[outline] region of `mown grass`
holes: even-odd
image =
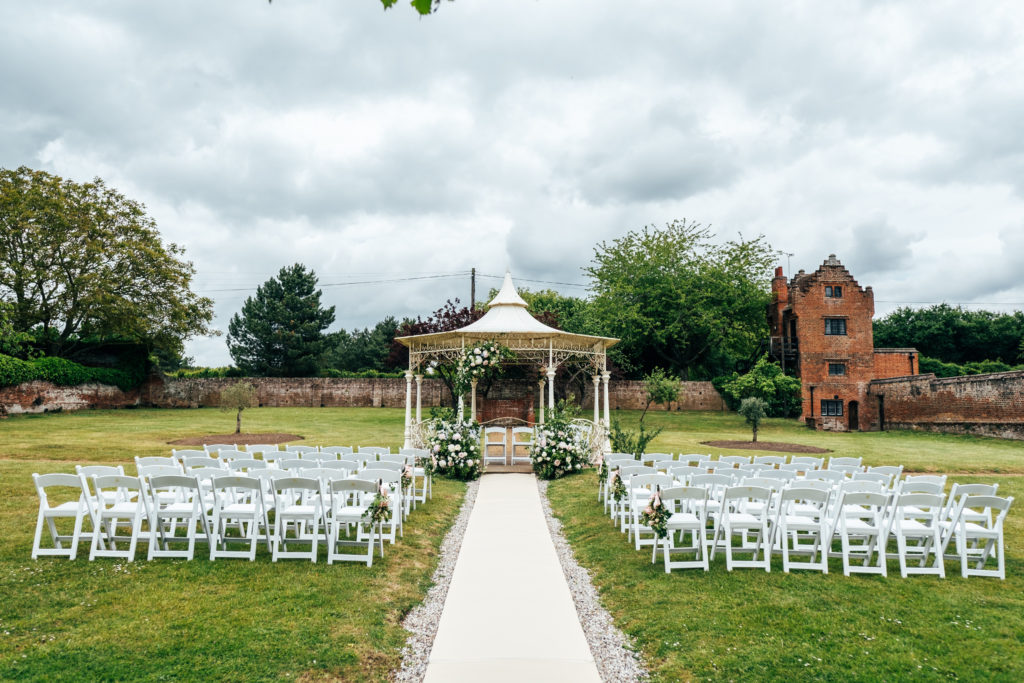
[[[433,500],[412,513],[399,544],[385,547],[385,557],[376,559],[372,568],[353,563],[331,565],[294,560],[272,563],[263,545],[255,562],[201,559],[205,545],[198,545],[196,561],[167,560],[145,561],[146,544],[140,544],[140,557],[135,563],[106,559],[89,562],[87,547],[75,562],[55,558],[29,559],[38,500],[31,483],[31,472],[70,472],[77,463],[123,463],[133,474],[132,456],[170,454],[169,439],[231,431],[232,415],[213,410],[133,410],[88,412],[16,417],[0,423],[0,539],[0,680],[385,680],[400,661],[399,652],[407,636],[400,623],[405,614],[422,600],[429,586],[441,539],[453,521],[466,489],[462,483],[436,480]],[[310,443],[400,446],[402,411],[381,409],[258,409],[245,412],[245,431],[300,433]]]
[[[660,564],[651,565],[649,548],[637,553],[611,523],[596,500],[596,477],[593,472],[551,483],[548,495],[580,562],[589,569],[605,605],[645,658],[655,681],[700,680],[965,680],[1024,681],[1024,549],[1024,475],[1024,444],[997,440],[900,432],[877,434],[826,434],[812,432],[787,421],[772,421],[760,436],[764,440],[796,442],[833,449],[836,455],[861,455],[867,463],[916,465],[915,469],[1011,473],[950,475],[950,482],[999,482],[1001,495],[1013,495],[1018,501],[1006,523],[1007,580],[959,577],[959,563],[947,562],[948,578],[916,577],[901,580],[896,562],[889,562],[890,577],[843,576],[838,560],[832,562],[830,575],[808,572],[783,573],[778,559],[769,573],[752,569],[725,570],[723,557],[717,555],[710,572],[678,570],[667,576]],[[727,452],[698,445],[701,440],[743,438],[745,427],[735,415],[658,413],[652,419],[667,428],[649,450]]]

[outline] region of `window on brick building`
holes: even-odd
[[[841,318],[825,318],[825,335],[847,335],[846,324],[846,320]]]
[[[825,286],[825,294],[826,298],[842,298],[842,286],[833,285],[831,286]]]
[[[839,400],[821,400],[821,416],[835,416],[839,417],[843,416],[843,401]]]
[[[832,376],[841,376],[846,375],[846,363],[828,363],[828,374]]]

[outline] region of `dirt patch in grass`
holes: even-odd
[[[701,444],[721,448],[747,450],[798,453],[814,454],[831,453],[830,449],[822,448],[800,444],[761,441],[757,442],[724,440],[717,441],[705,441]]]
[[[205,444],[222,443],[228,443],[240,445],[261,444],[274,444],[303,439],[303,437],[294,434],[282,433],[232,433],[230,434],[220,434],[201,436],[187,437],[168,442],[171,445],[201,446]]]

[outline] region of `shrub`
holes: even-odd
[[[750,397],[761,398],[767,405],[767,417],[798,417],[801,411],[801,384],[799,379],[786,375],[778,364],[770,361],[767,355],[760,359],[750,371],[742,376],[735,372],[728,376],[714,378],[713,383],[731,410],[738,410],[743,399]]]
[[[25,361],[4,355],[0,355],[0,386],[10,386],[37,380],[48,381],[61,386],[74,386],[92,382],[116,386],[126,391],[139,385],[145,376],[141,367],[131,368],[102,368],[85,366],[63,358],[55,357],[44,357],[29,361]]]
[[[767,403],[762,399],[755,397],[748,397],[743,399],[737,412],[744,417],[747,424],[751,426],[752,430],[752,442],[756,442],[758,429],[760,424],[767,415]]]
[[[919,372],[924,373],[933,373],[938,377],[950,377],[1004,372],[1015,370],[1024,369],[1022,365],[1012,366],[1001,361],[986,360],[982,361],[973,361],[962,364],[947,362],[925,356],[919,356]]]

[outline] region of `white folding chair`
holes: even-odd
[[[781,550],[783,561],[783,571],[788,574],[791,569],[808,569],[828,573],[828,553],[832,535],[832,528],[828,516],[828,504],[831,492],[815,488],[794,486],[781,491],[774,531],[775,539]],[[791,560],[790,555],[810,555],[809,561],[800,562]]]
[[[676,461],[680,464],[699,466],[704,462],[711,460],[710,455],[702,454],[680,454],[676,457]]]
[[[247,459],[233,460],[227,464],[227,471],[236,474],[244,474],[255,470],[266,469],[270,466],[266,460]]]
[[[800,465],[807,468],[805,471],[817,470],[822,469],[824,463],[824,459],[810,456],[792,456],[790,459],[790,464]]]
[[[768,465],[772,467],[777,467],[786,463],[786,460],[785,456],[764,455],[759,455],[753,457],[753,464],[759,464]]]
[[[206,451],[201,449],[172,449],[172,457],[184,466],[184,459],[187,457],[203,456],[210,457]]]
[[[391,544],[397,543],[397,536],[404,536],[403,519],[404,512],[401,487],[401,471],[373,468],[367,468],[357,474],[356,478],[382,484],[390,491],[391,513],[390,518],[381,524],[380,532],[383,538]]]
[[[906,578],[910,574],[934,574],[941,577],[945,576],[942,552],[942,541],[939,520],[945,498],[940,494],[916,493],[904,493],[898,495],[894,503],[890,523],[890,532],[897,542],[897,553],[902,577]],[[908,560],[919,560],[919,566],[913,567],[908,565]],[[930,555],[935,558],[932,566],[927,566]],[[913,544],[907,542],[912,540],[917,542]]]
[[[182,466],[179,460],[174,457],[151,456],[143,457],[136,456],[134,459],[137,473],[141,473],[143,467],[151,467],[155,466],[176,468],[179,473],[183,472]]]
[[[411,464],[413,468],[411,497],[413,508],[418,503],[426,503],[428,497],[432,497],[432,476],[426,465],[430,457],[430,453],[427,449],[417,448],[400,449],[400,454],[412,456]]]
[[[308,453],[314,453],[318,452],[318,448],[315,446],[302,444],[304,445],[286,445],[285,450],[287,453],[294,454],[290,457],[298,457],[297,454]]]
[[[501,427],[488,427],[484,429],[484,465],[494,463],[503,465],[506,464],[508,447],[507,442],[507,433],[505,428]]]
[[[696,466],[688,465],[681,465],[678,464],[667,467],[668,474],[672,476],[676,486],[689,486],[690,478],[695,475],[707,473],[704,469]]]
[[[270,546],[270,528],[264,504],[262,480],[254,477],[242,476],[220,476],[212,479],[213,509],[210,531],[210,561],[219,558],[243,558],[254,562],[261,528],[266,532],[268,550],[273,550]],[[248,540],[249,550],[231,550],[228,544]],[[239,532],[239,538],[227,535],[228,524],[232,521],[236,522]]]
[[[836,468],[837,466],[842,467],[853,467],[860,468],[862,463],[862,458],[858,457],[830,457],[828,464],[827,469],[831,470]]]
[[[254,458],[258,455],[262,457],[267,453],[272,453],[270,454],[281,452],[277,444],[253,444],[244,446],[244,450]]]
[[[889,487],[891,488],[899,481],[904,469],[902,465],[897,466],[872,466],[867,468],[867,473],[880,473],[889,475],[891,479]]]
[[[888,495],[880,493],[858,493],[845,493],[839,498],[838,510],[832,536],[839,535],[841,543],[841,553],[844,575],[849,577],[851,573],[859,573],[887,575],[885,544],[887,540],[887,530],[888,522],[886,515],[889,500]],[[850,560],[862,560],[862,565],[854,565]]]
[[[852,481],[871,481],[880,484],[883,488],[887,490],[891,487],[892,479],[891,475],[881,472],[857,472],[852,475]]]
[[[654,546],[657,542],[657,538],[652,529],[641,522],[640,518],[643,510],[650,500],[655,491],[661,488],[671,488],[674,482],[670,475],[660,473],[656,474],[642,474],[631,476],[628,486],[630,502],[630,536],[634,542],[635,550],[640,550],[641,546],[650,545]],[[650,534],[650,538],[644,538],[644,534]]]
[[[321,536],[327,541],[328,527],[324,503],[325,498],[321,479],[306,477],[284,477],[271,480],[271,487],[275,501],[274,508],[275,512],[274,531],[272,539],[272,561],[276,562],[279,558],[291,558],[308,559],[315,563]],[[309,543],[309,550],[301,551],[289,551],[286,546],[289,541],[296,543]],[[294,537],[288,537],[289,525],[294,527]]]
[[[971,576],[993,577],[1005,580],[1005,555],[1003,531],[1004,521],[1013,502],[1013,497],[1004,498],[990,495],[967,495],[961,499],[951,531],[955,537],[957,550],[961,564],[961,573],[964,578]],[[986,563],[995,553],[996,569],[985,569]],[[948,537],[943,544],[948,543]]]
[[[730,456],[720,456],[718,461],[722,463],[727,463],[731,466],[736,466],[748,464],[751,464],[751,456],[728,455]]]
[[[348,446],[327,446],[320,449],[322,453],[332,453],[336,455],[346,454],[350,454],[353,452],[353,448]]]
[[[383,540],[379,531],[379,525],[374,524],[364,515],[378,490],[377,482],[355,479],[337,479],[329,483],[330,505],[328,551],[327,561],[329,565],[336,561],[364,561],[368,567],[372,565],[375,545],[379,542],[381,555],[383,556]],[[342,552],[343,547],[365,548],[365,555]],[[349,533],[351,527],[355,528]]]
[[[376,457],[381,454],[388,454],[391,452],[390,447],[372,446],[360,446],[358,449],[358,453],[366,456],[372,456],[367,459],[370,460],[376,460]]]
[[[204,444],[204,449],[208,455],[210,455],[215,458],[220,450],[238,450],[237,444]]]
[[[669,574],[672,569],[700,568],[709,571],[705,530],[706,524],[706,506],[708,491],[703,487],[673,487],[664,489],[660,493],[661,499],[671,513],[667,522],[667,535],[661,542],[665,571]],[[671,560],[672,553],[695,555],[695,560]],[[657,543],[653,549],[652,562],[656,559]],[[685,544],[687,533],[690,538],[690,544]],[[675,541],[678,533],[679,543]]]
[[[640,462],[645,465],[651,466],[657,468],[657,463],[667,461],[674,462],[674,458],[671,453],[657,452],[650,452],[648,453],[643,453],[639,458]]]
[[[207,455],[198,455],[194,456],[187,456],[182,459],[182,466],[186,474],[197,468],[214,468],[226,470],[223,463],[215,457],[210,457]]]
[[[763,568],[766,572],[770,572],[771,546],[771,533],[769,523],[769,515],[772,493],[769,488],[753,486],[733,486],[725,490],[720,513],[716,517],[711,553],[712,561],[719,541],[724,544],[727,570],[731,571],[737,567]],[[734,560],[734,550],[752,554],[752,560]],[[740,544],[734,548],[732,540],[737,536],[741,538]],[[755,539],[751,543],[747,538],[749,533],[755,533]],[[749,507],[756,512],[745,511]]]
[[[87,495],[80,476],[62,473],[40,474],[33,473],[32,477],[39,497],[39,508],[31,556],[34,560],[41,556],[66,556],[72,560],[76,558],[78,545],[82,535],[83,523],[90,510],[86,500]],[[59,534],[56,524],[57,519],[74,519],[73,530],[71,536]],[[54,546],[47,548],[41,547],[43,524],[47,526]],[[47,489],[56,489],[61,492],[60,498],[70,498],[54,504],[51,503],[51,494],[47,494]],[[70,539],[70,548],[65,548],[62,544]]]
[[[201,529],[204,539],[209,540],[203,495],[197,477],[178,474],[148,475],[147,482],[150,493],[148,561],[158,557],[173,557],[193,560],[197,532]],[[187,544],[186,549],[172,549],[169,544],[182,542]],[[181,538],[175,534],[179,524],[185,528],[185,537]]]
[[[121,475],[93,475],[92,482],[95,495],[93,513],[93,530],[90,554],[90,562],[97,557],[110,557],[123,558],[130,562],[134,560],[137,545],[146,515],[146,510],[141,482],[140,478]],[[130,525],[129,546],[127,550],[117,550],[116,542],[125,538],[117,536],[117,527],[123,524],[122,520],[127,520]]]
[[[513,465],[520,463],[530,464],[532,461],[531,454],[535,441],[535,433],[533,428],[527,427],[513,427],[512,432],[511,455],[511,461]]]

